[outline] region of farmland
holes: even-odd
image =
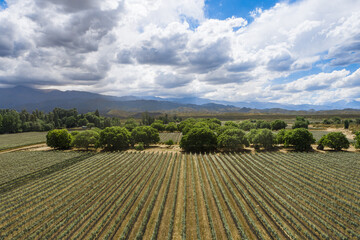
[[[30,239],[34,238],[49,239],[133,239],[137,238],[154,239],[287,239],[339,239],[343,238],[358,239],[360,222],[360,167],[358,155],[353,153],[329,153],[325,154],[309,153],[203,154],[158,153],[136,152],[138,153],[99,153],[77,163],[0,195],[0,229],[1,237],[5,239]]]
[[[0,137],[0,150],[24,146],[33,144],[42,143],[46,142],[46,136],[47,132],[27,132],[25,133],[5,134],[1,134]]]
[[[172,132],[174,133],[168,132],[161,132],[163,133],[159,133],[160,141],[161,143],[165,143],[167,141],[171,140],[175,143],[179,143],[181,139],[182,135],[182,133],[180,132]]]
[[[75,158],[84,155],[77,152],[63,152],[59,151],[43,152],[39,152],[22,151],[18,152],[4,153],[0,155],[0,186],[6,182],[38,171],[69,159]]]

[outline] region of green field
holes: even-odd
[[[29,145],[33,144],[42,143],[46,142],[46,136],[47,132],[28,132],[24,133],[6,134],[0,134],[0,150],[8,149],[13,148]]]
[[[0,154],[0,186],[4,183],[34,172],[36,172],[61,162],[83,155],[81,153],[75,152],[62,152],[58,151],[44,152],[38,152],[22,151],[20,152],[13,152]]]
[[[166,141],[173,140],[173,141],[175,144],[179,143],[182,137],[182,133],[180,132],[172,132],[174,133],[166,132],[161,132],[163,133],[159,133],[160,141],[160,143],[165,143]]]
[[[63,169],[18,187],[0,195],[0,239],[172,239],[360,239],[360,159],[357,153],[268,153],[246,154],[206,154],[154,153],[99,153]]]

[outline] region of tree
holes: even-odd
[[[160,141],[159,133],[158,130],[149,126],[140,126],[135,128],[134,128],[131,134],[132,142],[133,145],[141,142],[143,143],[145,147],[149,146],[152,143],[156,143]]]
[[[108,127],[106,128],[100,132],[99,145],[99,146],[104,148],[107,150],[115,151],[118,150],[123,150],[128,148],[130,143],[130,132],[124,127]]]
[[[138,126],[138,125],[134,119],[132,118],[131,118],[126,121],[124,126],[130,131],[131,131]]]
[[[287,126],[286,122],[282,120],[275,120],[271,122],[271,129],[276,131],[281,129],[285,129]]]
[[[236,123],[232,121],[227,121],[227,123],[226,121],[224,125],[227,126],[237,128],[239,128],[239,125]]]
[[[3,118],[1,114],[0,115],[0,134],[2,132],[2,128]]]
[[[285,142],[285,137],[286,133],[290,130],[280,129],[282,130],[278,131],[277,135],[276,133],[275,142],[278,144],[284,144]]]
[[[341,132],[331,132],[321,137],[323,138],[321,138],[319,141],[319,145],[326,146],[334,149],[335,150],[339,151],[343,148],[345,149],[349,148],[350,144],[348,140],[345,135]]]
[[[294,129],[299,128],[303,128],[307,129],[309,124],[309,121],[305,119],[305,117],[298,116],[297,115],[296,120],[293,126],[291,127]]]
[[[349,127],[349,120],[344,120],[344,129],[348,129]]]
[[[185,127],[192,126],[197,122],[196,119],[192,118],[189,118],[185,120],[180,123],[179,122],[178,129],[178,130],[182,132]]]
[[[217,142],[217,138],[215,134],[211,129],[207,128],[192,128],[187,134],[183,136],[180,142],[180,147],[186,151],[210,151],[216,149]]]
[[[248,120],[246,120],[239,123],[239,128],[245,131],[248,131],[255,128],[255,125],[251,122]]]
[[[98,109],[96,109],[95,114],[94,112],[95,116],[100,117],[100,114]]]
[[[71,117],[67,117],[65,121],[65,124],[67,128],[71,128],[76,127],[77,123],[76,118],[73,116],[69,116]]]
[[[312,133],[307,130],[308,129],[302,128],[298,128],[290,131],[287,131],[284,138],[284,145],[287,146],[291,145],[294,146],[295,150],[300,151],[307,151],[311,149],[312,149],[311,144],[315,143],[315,139],[313,137]]]
[[[161,120],[157,120],[151,124],[151,128],[152,127],[156,129],[160,132],[165,130],[165,126]]]
[[[272,148],[273,148],[274,140],[274,136],[270,129],[262,129],[257,131],[252,141],[254,145],[260,146],[268,150]]]
[[[20,115],[14,110],[10,110],[5,113],[2,118],[2,132],[5,133],[16,133],[20,131],[21,124]]]
[[[271,123],[263,120],[257,120],[255,124],[255,127],[258,129],[271,129]]]
[[[79,148],[85,148],[88,150],[89,147],[92,146],[96,147],[100,138],[100,134],[95,131],[91,130],[88,130],[80,132],[74,136],[72,143],[73,146]]]
[[[78,121],[79,126],[87,126],[88,122],[89,123],[87,119],[85,118],[83,118]]]
[[[173,132],[177,130],[177,124],[175,122],[171,122],[167,124],[165,128],[166,131]]]
[[[242,130],[234,128],[226,129],[223,133],[218,136],[217,141],[218,148],[222,148],[222,149],[230,151],[234,151],[239,150],[244,148],[244,146],[248,146],[250,144],[245,136],[245,132]]]
[[[71,145],[72,136],[71,135],[66,129],[56,129],[48,132],[46,138],[47,142],[46,140],[48,146],[57,149],[69,149]]]

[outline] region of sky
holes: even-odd
[[[273,102],[291,104],[326,104],[338,101],[360,101],[360,0],[291,0],[286,1],[264,0],[253,1],[236,0],[45,0],[0,0],[0,88],[21,85],[45,89],[78,90],[117,96],[195,97],[236,102],[245,101]]]

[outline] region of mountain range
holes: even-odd
[[[180,112],[215,112],[219,113],[226,112],[239,112],[248,113],[252,112],[277,113],[287,113],[293,111],[307,111],[311,112],[323,110],[344,109],[360,109],[360,102],[355,101],[351,102],[340,101],[326,105],[299,105],[283,104],[267,102],[235,102],[219,101],[193,97],[189,98],[168,98],[148,97],[126,96],[121,97],[109,96],[93,93],[81,91],[72,91],[44,90],[21,86],[10,88],[0,88],[0,109],[14,109],[18,111],[24,109],[31,111],[36,109],[48,112],[57,107],[69,109],[70,108],[77,108],[80,113],[83,113],[98,110],[102,113],[107,113],[114,110],[132,112],[142,112],[146,111],[153,112],[175,111]]]

